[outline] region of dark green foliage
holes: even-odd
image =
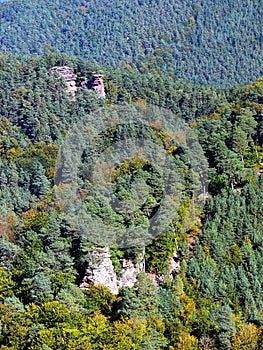
[[[184,1],[150,1],[106,0],[83,2],[79,0],[54,2],[26,0],[21,2],[14,1],[1,6],[0,44],[4,52],[10,51],[21,54],[42,54],[54,47],[61,52],[73,54],[104,65],[137,67],[143,73],[154,67],[167,74],[177,78],[224,85],[234,85],[258,79],[262,73],[262,61],[261,2],[254,0],[244,0],[238,3],[234,0],[197,2],[192,0]],[[164,100],[162,95],[157,96],[153,90],[152,96]]]
[[[219,328],[218,343],[218,349],[223,350],[228,350],[232,348],[231,343],[231,338],[235,332],[235,326],[232,315],[231,314],[231,310],[229,306],[225,305],[219,310],[218,315],[218,320],[217,320]]]
[[[196,243],[196,257],[190,261],[188,273],[190,278],[198,279],[201,293],[211,299],[224,300],[237,310],[242,309],[246,317],[250,318],[255,310],[261,309],[261,290],[262,286],[261,269],[262,260],[261,257],[261,246],[262,240],[259,232],[262,232],[262,210],[261,206],[262,194],[262,183],[249,184],[245,186],[241,193],[236,193],[223,196],[217,196],[213,202],[207,207],[207,214],[202,233]],[[251,211],[251,205],[255,208]]]
[[[118,305],[118,314],[123,315],[139,318],[147,319],[158,315],[158,302],[157,289],[152,282],[143,272],[138,275],[137,281],[132,289],[125,287],[121,290],[120,295],[121,299]]]

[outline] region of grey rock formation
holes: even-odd
[[[76,84],[76,76],[73,72],[72,69],[67,66],[58,66],[54,67],[49,70],[49,74],[54,74],[56,73],[62,76],[64,79],[67,86],[67,90],[71,95],[74,100],[75,96],[75,93],[77,89]]]
[[[103,247],[105,248],[98,249],[91,252],[90,260],[86,269],[86,272],[81,285],[80,286],[81,289],[87,289],[91,285],[103,285],[109,288],[110,291],[115,294],[118,294],[119,288],[124,286],[129,287],[133,287],[137,279],[138,273],[144,271],[144,258],[143,254],[138,258],[139,262],[135,264],[132,260],[128,259],[124,259],[122,265],[122,269],[121,276],[118,280],[110,257],[110,251],[108,247]]]
[[[91,284],[98,285],[104,285],[109,288],[110,291],[114,294],[118,294],[118,290],[117,279],[112,262],[110,256],[109,248],[107,247],[92,251],[90,261],[87,267],[85,276],[83,282],[80,286],[81,289],[87,289]]]
[[[110,251],[109,247],[103,247],[105,248],[98,249],[91,252],[90,260],[86,269],[86,273],[80,286],[81,289],[86,289],[93,285],[104,285],[114,294],[118,294],[120,287],[133,287],[137,280],[137,277],[139,273],[145,270],[144,254],[142,253],[137,259],[137,263],[130,259],[123,259],[122,264],[122,270],[118,279],[111,260]],[[167,277],[173,279],[180,269],[180,262],[175,252],[170,261],[170,269]],[[155,274],[147,273],[148,277],[153,281],[154,285],[158,286],[165,278],[165,276],[160,276]]]
[[[64,80],[66,84],[67,88],[67,92],[70,94],[72,99],[75,100],[75,94],[78,88],[80,89],[87,88],[92,89],[97,92],[100,97],[104,98],[106,97],[104,85],[103,76],[102,74],[95,74],[92,76],[92,80],[89,84],[86,78],[87,77],[80,77],[78,87],[76,85],[76,80],[77,78],[73,71],[70,67],[66,66],[55,66],[50,69],[49,72],[51,75],[56,73],[61,76]]]
[[[170,261],[169,278],[173,279],[179,272],[180,270],[180,261],[177,255],[177,253],[174,253]]]
[[[121,277],[118,282],[118,286],[121,287],[125,286],[126,287],[133,287],[137,279],[137,274],[145,270],[144,261],[144,257],[142,253],[139,260],[140,260],[139,263],[135,264],[132,260],[128,259],[124,259],[123,262],[122,273]]]

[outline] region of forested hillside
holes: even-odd
[[[42,54],[50,47],[54,47],[61,52],[77,55],[92,62],[119,67],[129,65],[145,72],[154,67],[165,73],[178,79],[224,85],[234,85],[252,82],[262,75],[262,3],[256,0],[198,1],[191,0],[185,1],[172,0],[156,1],[149,0],[137,1],[119,0],[113,1],[105,0],[85,1],[75,0],[70,2],[65,0],[57,1],[41,1],[26,0],[7,2],[0,6],[0,44],[2,49],[21,54]]]
[[[40,57],[28,57],[1,54],[0,69],[0,154],[0,213],[0,346],[1,350],[52,349],[117,349],[122,350],[139,349],[184,349],[188,350],[229,349],[262,349],[263,336],[262,301],[262,182],[260,174],[262,159],[263,129],[263,82],[261,78],[252,84],[225,90],[177,81],[156,69],[148,70],[143,74],[131,68],[104,68],[76,57],[50,52]],[[165,134],[151,134],[175,160],[183,179],[183,195],[176,218],[165,232],[159,232],[157,239],[145,247],[145,271],[138,274],[137,281],[132,288],[122,287],[116,296],[104,286],[91,285],[83,290],[79,288],[92,252],[96,247],[77,231],[70,227],[54,193],[54,171],[59,148],[74,123],[89,113],[103,107],[125,102],[136,102],[143,105],[154,104],[171,110],[186,121],[197,136],[209,166],[209,184],[206,205],[201,209],[193,202],[194,192],[190,174],[195,175],[182,148],[165,144]],[[128,183],[135,172],[142,178],[147,175],[151,183],[149,206],[138,211],[135,219],[145,221],[149,212],[159,205],[160,188],[158,174],[145,162],[134,159],[131,163],[125,162],[116,170],[112,179],[119,197],[132,195]],[[87,89],[79,89],[74,100],[66,91],[66,84],[60,76],[48,74],[50,67],[66,65],[72,68],[77,77],[91,78],[94,71],[104,73],[106,99],[98,98],[95,92]],[[96,193],[91,193],[83,199],[85,206],[101,219],[123,226],[131,224],[126,218],[96,203]],[[142,248],[135,246],[125,250],[112,246],[110,253],[116,275],[120,273],[124,257],[136,263]],[[104,143],[98,144],[102,148],[126,135],[121,128],[116,128],[104,135]],[[85,171],[88,156],[83,154],[81,168],[81,180],[86,186],[90,180]],[[169,265],[175,254],[180,269],[172,275],[168,275]],[[153,283],[153,275],[159,282]],[[26,6],[26,1],[18,4]]]

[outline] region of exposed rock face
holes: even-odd
[[[172,279],[179,273],[180,269],[180,261],[176,253],[174,253],[170,261],[169,277]]]
[[[117,279],[112,262],[110,258],[110,254],[108,246],[107,247],[100,250],[96,250],[92,251],[90,261],[87,267],[85,276],[83,282],[80,286],[81,290],[82,289],[88,288],[90,284],[99,285],[104,285],[109,288],[110,291],[115,294],[118,294],[118,290]]]
[[[67,86],[67,91],[71,94],[73,98],[75,97],[75,93],[77,89],[76,84],[76,76],[71,69],[67,66],[57,66],[55,67],[54,67],[49,70],[49,74],[53,74],[56,73],[62,76],[64,79]]]
[[[161,281],[162,283],[163,278],[154,273],[149,273],[148,271],[147,275],[149,279],[150,278],[152,281],[154,286],[155,285],[157,288],[159,285]]]
[[[76,85],[76,76],[73,71],[72,69],[67,66],[55,66],[49,70],[49,74],[53,74],[57,73],[63,77],[67,86],[67,92],[71,93],[72,99],[75,99],[75,92],[76,92],[78,88],[83,89],[84,88],[88,88],[97,91],[98,95],[104,98],[106,97],[104,85],[103,76],[102,74],[94,74],[90,83],[89,84],[86,78],[87,77],[80,77],[79,82],[79,87],[78,87]]]
[[[80,286],[81,289],[87,289],[91,285],[103,285],[109,288],[110,291],[114,294],[118,294],[120,287],[133,287],[137,279],[138,274],[143,271],[145,271],[144,256],[143,254],[138,258],[139,262],[135,263],[130,259],[123,259],[122,266],[121,276],[118,280],[110,256],[110,251],[108,247],[106,247],[99,250],[94,250],[91,254],[91,258],[86,270],[85,276],[81,285]],[[180,262],[176,253],[175,253],[170,261],[170,267],[168,277],[173,279],[180,269]],[[164,276],[160,276],[155,274],[147,273],[148,277],[152,280],[154,285],[158,286],[164,280]]]
[[[122,275],[118,282],[118,286],[121,287],[125,286],[128,287],[133,287],[137,279],[137,274],[145,270],[144,262],[144,258],[142,255],[141,260],[138,264],[134,264],[132,260],[123,259],[123,264]]]
[[[109,247],[102,248],[104,249],[93,251],[91,254],[91,259],[88,264],[83,282],[80,286],[81,289],[89,288],[90,284],[99,285],[104,285],[109,288],[110,291],[115,294],[118,294],[119,288],[124,286],[128,287],[132,287],[136,282],[138,273],[144,271],[144,259],[141,255],[141,260],[138,264],[134,264],[132,260],[124,259],[123,264],[122,273],[120,279],[118,280],[111,261]]]
[[[92,80],[89,86],[89,88],[90,88],[98,92],[98,93],[101,97],[105,98],[105,92],[103,79],[103,75],[101,74],[94,74],[92,78]]]

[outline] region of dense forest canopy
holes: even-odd
[[[118,67],[129,65],[145,72],[154,67],[167,74],[179,79],[227,86],[247,83],[258,79],[262,74],[263,57],[262,52],[262,3],[257,0],[198,1],[192,0],[183,1],[173,0],[154,1],[150,0],[134,1],[125,0],[65,1],[24,0],[9,2],[0,6],[0,43],[2,50],[26,54],[42,54],[51,46],[64,53],[77,55],[93,62]]]
[[[263,338],[263,254],[263,187],[263,68],[262,2],[255,0],[208,0],[204,1],[188,0],[93,0],[87,1],[45,0],[0,1],[0,287],[0,350],[220,350],[262,350]],[[174,163],[173,171],[149,160],[142,151],[129,155],[129,137],[152,142]],[[118,143],[126,146],[121,148],[122,158],[116,163],[109,177],[94,179],[92,160],[106,153]],[[161,129],[159,119],[148,124],[133,111],[155,110],[167,111],[165,122],[172,118],[170,125],[183,125],[185,129],[175,137],[174,130]],[[130,244],[110,244],[106,239],[105,224],[108,234],[131,230],[134,234]],[[52,68],[62,66],[74,77],[74,93],[68,92],[68,82]],[[92,87],[94,72],[103,78],[106,98],[102,98]],[[96,220],[93,226],[80,226],[75,215],[80,211],[85,220],[87,214]],[[95,134],[93,149],[88,143],[84,148],[78,132],[89,136]],[[142,242],[137,239],[138,227],[144,227],[147,239]],[[117,121],[117,109],[126,110],[128,118]],[[168,203],[161,212],[163,198],[166,193],[172,194]],[[149,222],[153,222],[154,236],[147,237]],[[78,186],[69,192],[71,177]],[[99,171],[108,175],[110,167],[104,166]],[[102,130],[104,120],[114,121]],[[73,155],[75,149],[79,152],[77,162]],[[108,196],[108,187],[115,197]],[[127,270],[134,279],[127,279]],[[163,174],[169,178],[167,187]],[[92,116],[97,123],[90,123]]]
[[[261,349],[263,320],[262,315],[262,183],[260,175],[262,159],[263,129],[263,80],[259,79],[252,84],[225,90],[175,80],[153,68],[143,74],[130,67],[109,69],[76,57],[50,51],[39,58],[1,53],[0,78],[1,88],[0,95],[0,150],[1,154],[0,171],[1,210],[0,255],[0,349],[120,349],[185,349],[189,350],[228,349]],[[193,190],[189,175],[194,175],[181,148],[165,146],[165,135],[160,135],[160,144],[173,156],[182,175],[183,195],[176,218],[165,232],[160,232],[157,239],[145,247],[145,272],[140,273],[133,288],[123,287],[116,296],[105,287],[94,285],[83,291],[79,287],[95,246],[86,237],[70,227],[54,193],[54,169],[59,147],[73,124],[84,116],[102,107],[124,102],[135,102],[143,104],[154,104],[168,109],[185,120],[196,134],[209,166],[209,194],[203,210],[193,203]],[[157,206],[161,193],[158,174],[145,162],[134,159],[117,167],[112,180],[119,196],[131,196],[128,184],[134,173],[150,180],[149,207],[138,210],[133,220],[146,220],[149,212]],[[98,98],[95,91],[79,89],[74,100],[66,91],[66,85],[59,75],[49,75],[49,68],[62,65],[68,65],[78,77],[91,78],[94,71],[104,72],[106,99]],[[83,201],[84,205],[101,219],[123,227],[130,221],[96,203],[96,194],[91,192]],[[135,263],[141,253],[141,247],[132,247],[127,250],[112,246],[110,251],[116,275],[121,273],[123,260],[128,258]],[[104,133],[104,143],[98,144],[102,148],[123,135],[122,128]],[[79,180],[88,187],[90,179],[85,174],[87,157],[84,153]],[[169,267],[175,253],[180,268],[172,277],[168,275]],[[158,286],[152,282],[151,275],[159,278]]]

